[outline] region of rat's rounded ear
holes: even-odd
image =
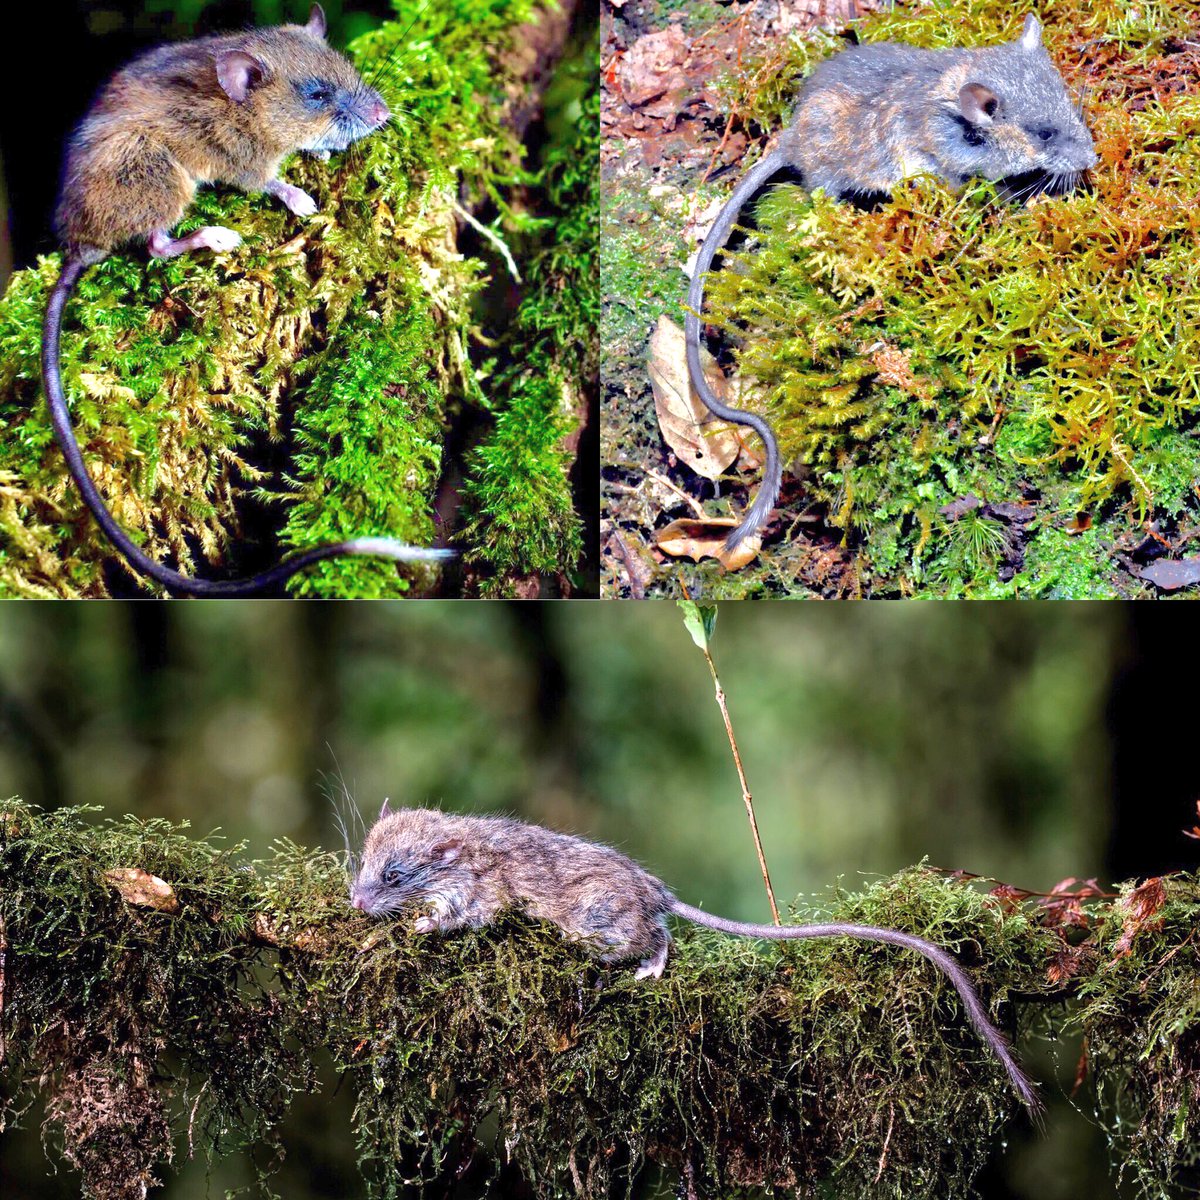
[[[253,89],[259,86],[267,76],[267,68],[261,60],[248,53],[238,50],[225,50],[216,55],[216,68],[218,81],[225,92],[235,103],[244,103]]]
[[[326,40],[327,26],[325,15],[320,4],[314,3],[310,11],[309,20],[304,30],[311,36],[319,40]]]
[[[959,90],[959,103],[962,114],[971,124],[987,126],[991,124],[1000,106],[999,98],[987,86],[977,83],[968,83]]]
[[[463,845],[462,841],[458,839],[450,839],[438,843],[432,847],[432,853],[435,860],[445,863],[453,862],[461,856]]]
[[[1036,17],[1031,13],[1026,15],[1022,32],[1019,39],[1020,47],[1025,50],[1036,50],[1042,46],[1042,26]]]

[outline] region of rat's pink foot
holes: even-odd
[[[432,917],[421,917],[414,921],[413,926],[414,931],[420,933],[429,933],[437,930],[437,923]]]
[[[318,211],[318,206],[315,200],[306,192],[281,180],[273,180],[266,184],[263,191],[281,200],[288,209],[295,215],[302,217],[310,216]]]
[[[235,231],[221,227],[203,227],[185,236],[177,239],[171,237],[169,232],[161,230],[153,233],[148,240],[148,248],[151,255],[160,258],[166,258],[201,249],[208,249],[218,252],[231,251],[241,244],[243,238]]]
[[[664,972],[668,957],[669,943],[664,945],[653,957],[641,961],[635,973],[635,979],[639,980],[650,977],[655,978],[660,978]]]

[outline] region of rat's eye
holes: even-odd
[[[404,876],[402,868],[397,864],[393,863],[386,868],[383,874],[383,880],[386,885],[391,886],[395,886],[400,883]]]
[[[1042,127],[1033,131],[1036,138],[1043,142],[1047,143],[1053,140],[1057,136],[1058,130],[1052,127]]]
[[[313,78],[296,84],[297,90],[306,107],[316,110],[327,107],[332,103],[336,90],[332,84],[325,80]]]

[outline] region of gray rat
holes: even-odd
[[[634,978],[660,977],[666,966],[671,937],[666,924],[669,914],[730,934],[774,940],[845,937],[892,944],[920,952],[950,979],[965,1006],[970,1022],[999,1059],[1022,1102],[1036,1112],[1041,1106],[1033,1086],[1018,1065],[1004,1036],[993,1024],[967,973],[949,952],[917,936],[874,926],[840,923],[778,926],[744,923],[716,917],[677,900],[665,884],[623,854],[607,846],[504,817],[456,815],[418,807],[393,810],[385,800],[379,818],[366,835],[360,862],[349,853],[354,876],[349,897],[354,907],[375,918],[387,917],[414,901],[427,909],[412,925],[420,933],[487,926],[509,909],[552,923],[570,940],[582,942],[605,964],[639,960]]]
[[[118,525],[89,475],[73,430],[61,380],[59,349],[64,306],[83,272],[128,242],[145,242],[152,257],[168,257],[203,248],[227,252],[241,243],[236,231],[206,226],[180,238],[171,237],[170,229],[182,218],[201,183],[221,183],[278,197],[296,216],[312,215],[318,207],[306,192],[277,178],[282,160],[299,149],[326,157],[385,125],[390,115],[382,98],[360,78],[350,61],[325,43],[326,24],[320,5],[313,5],[307,25],[288,25],[164,46],[135,59],[105,86],[69,144],[55,227],[65,248],[61,275],[50,295],[43,330],[42,371],[54,432],[79,492],[108,538],[135,569],[173,592],[206,596],[237,596],[274,586],[312,563],[342,555],[373,555],[400,561],[437,560],[454,556],[452,551],[412,547],[388,538],[364,537],[307,550],[250,579],[218,582],[188,578],[151,560]]]
[[[690,284],[685,329],[689,375],[695,391],[715,417],[752,428],[767,448],[764,476],[757,498],[725,542],[729,550],[759,529],[774,507],[781,483],[781,462],[772,429],[762,417],[722,405],[705,379],[699,358],[705,277],[736,222],[741,208],[773,175],[786,168],[798,169],[808,190],[820,188],[834,198],[863,202],[879,199],[905,177],[922,174],[938,176],[957,188],[974,178],[1029,181],[1026,190],[1069,192],[1098,161],[1089,131],[1042,42],[1042,27],[1031,13],[1016,41],[986,48],[929,50],[891,42],[848,48],[817,65],[802,89],[790,124],[775,147],[744,176],[726,202],[701,247]]]

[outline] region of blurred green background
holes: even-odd
[[[339,769],[368,818],[384,799],[517,815],[615,843],[666,879],[683,899],[738,918],[769,919],[735,774],[707,669],[673,605],[663,603],[183,604],[42,605],[11,603],[0,608],[0,791],[43,805],[99,803],[109,812],[190,820],[197,833],[218,827],[260,856],[277,836],[331,848],[340,844],[326,790]],[[1115,879],[1196,863],[1195,845],[1180,834],[1192,821],[1200,780],[1165,706],[1179,680],[1196,678],[1183,605],[723,605],[714,642],[777,893],[782,901],[928,859],[1043,891],[1067,876]],[[1065,1200],[1116,1197],[1102,1142],[1084,1114],[1056,1103],[1046,1131],[997,1156],[980,1195]],[[289,1120],[278,1192],[291,1200],[362,1195],[353,1166],[349,1089],[331,1078],[323,1094],[301,1101]],[[20,1131],[0,1134],[0,1197],[76,1196],[71,1176],[48,1177],[33,1110]],[[246,1163],[186,1164],[159,1194],[175,1200],[217,1197],[248,1178]],[[1056,1067],[1070,1081],[1076,1050],[1065,1048]]]

